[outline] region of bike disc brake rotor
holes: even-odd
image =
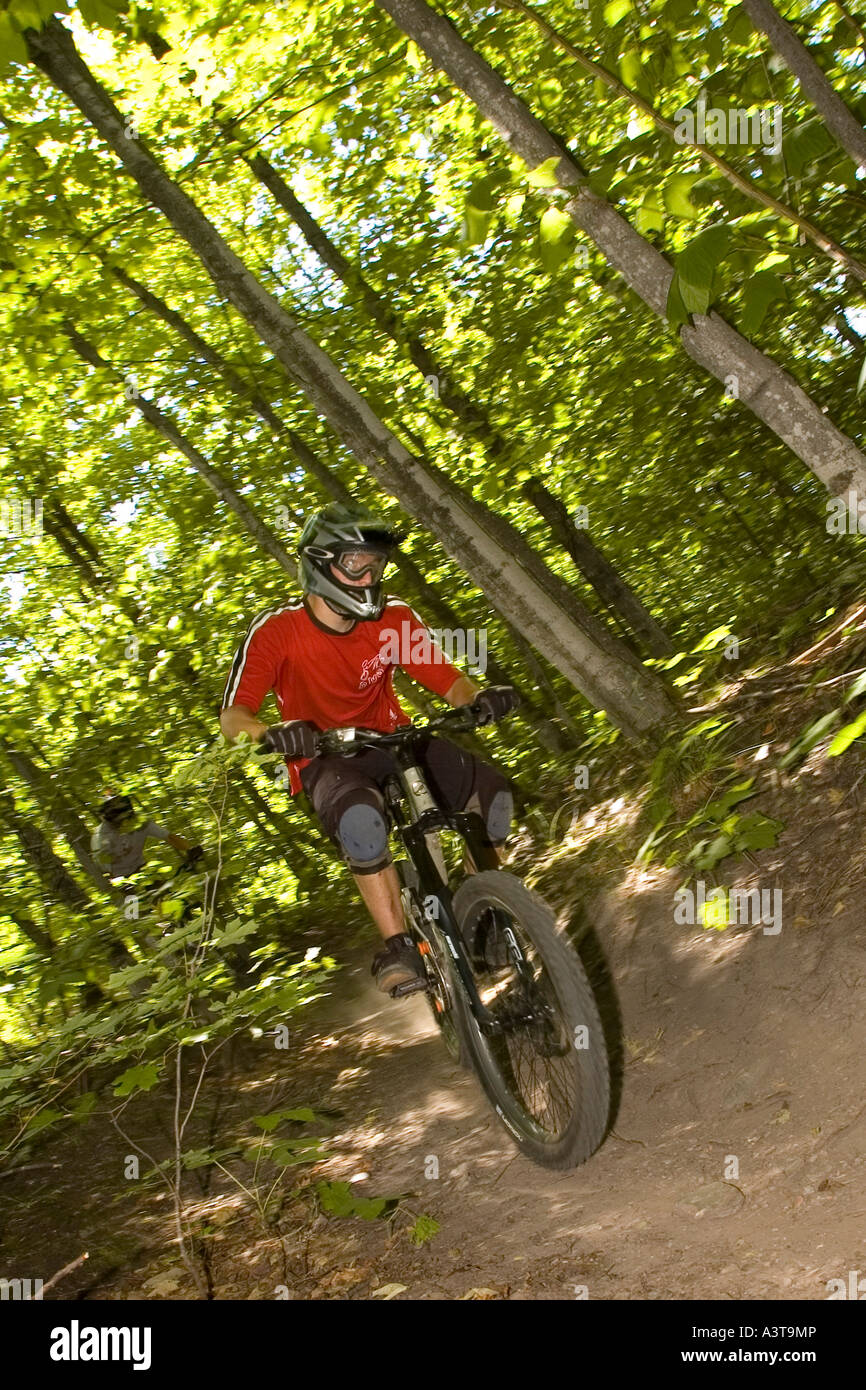
[[[488,1035],[487,1044],[513,1096],[536,1124],[552,1136],[563,1132],[571,1121],[578,1096],[571,1037],[551,980],[536,948],[508,912],[500,908],[488,908],[480,918],[476,932],[475,962],[479,995],[500,1026],[500,1031]]]
[[[459,1057],[461,1045],[454,1020],[453,1003],[450,983],[440,961],[444,958],[445,946],[437,939],[438,933],[423,920],[420,907],[416,907],[417,915],[413,921],[412,932],[421,955],[428,984],[426,996],[432,1013],[450,1054],[455,1057]]]

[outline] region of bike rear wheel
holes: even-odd
[[[471,1062],[491,1103],[520,1151],[538,1164],[559,1169],[572,1168],[587,1160],[601,1144],[607,1126],[610,1101],[609,1063],[605,1039],[592,989],[576,951],[557,927],[552,909],[513,875],[500,871],[486,871],[466,878],[453,896],[454,913],[471,958],[479,997],[501,1025],[500,1031],[483,1034],[466,1006],[462,1011]]]

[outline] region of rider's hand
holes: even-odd
[[[188,851],[186,855],[186,862],[191,865],[199,861],[204,855],[204,848],[200,845],[193,845]]]
[[[481,726],[491,723],[501,718],[520,704],[520,697],[517,691],[509,686],[492,686],[478,692],[470,707],[476,715],[476,723]]]
[[[268,727],[261,741],[261,746],[268,750],[281,753],[290,759],[311,758],[316,755],[318,730],[309,721],[295,720],[275,724]]]

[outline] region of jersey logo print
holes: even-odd
[[[358,689],[363,690],[382,678],[385,669],[379,653],[362,663]]]

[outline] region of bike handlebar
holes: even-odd
[[[320,733],[317,740],[317,754],[347,755],[364,747],[396,745],[409,742],[438,728],[446,727],[455,732],[467,732],[478,727],[477,715],[467,706],[463,706],[430,719],[417,719],[388,733],[357,727],[334,728]]]

